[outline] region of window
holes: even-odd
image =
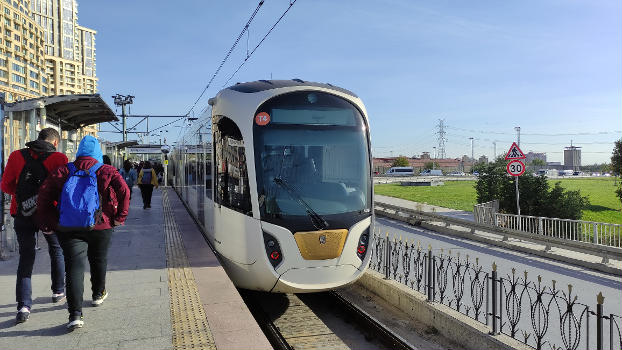
[[[39,87],[39,84],[37,82],[30,80],[29,83],[30,87],[36,89],[40,88]]]
[[[17,83],[24,84],[25,84],[25,78],[21,76],[14,73],[12,75],[12,81]]]
[[[213,127],[215,128],[214,135],[215,163],[216,168],[215,173],[215,202],[232,209],[250,216],[252,216],[252,209],[251,205],[249,184],[244,142],[240,131],[236,124],[230,119],[225,117],[220,117]]]
[[[20,73],[25,74],[25,70],[24,66],[20,65],[16,63],[13,63],[12,65],[12,69],[15,71]]]
[[[10,27],[11,25],[11,21],[5,18],[4,20],[5,26]]]
[[[5,78],[9,75],[8,74],[6,71],[2,70],[0,70],[0,78]]]

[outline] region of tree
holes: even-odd
[[[577,220],[581,218],[582,210],[589,205],[588,197],[582,197],[579,191],[565,191],[558,181],[552,190],[546,176],[534,176],[530,174],[525,176],[521,176],[519,182],[521,215],[544,216]],[[507,161],[501,158],[494,162],[478,168],[480,175],[475,186],[476,190],[478,203],[490,201],[495,199],[499,200],[499,209],[504,212],[517,214],[515,182],[517,177],[509,176],[506,172]]]
[[[622,173],[622,138],[621,140],[616,141],[614,147],[611,158],[611,168],[614,175],[617,176]],[[616,191],[616,194],[622,203],[622,183],[621,181]]]
[[[611,160],[611,166],[612,170],[615,175],[618,175],[622,173],[622,139],[615,141],[615,145],[612,153]]]
[[[396,158],[392,164],[392,167],[405,167],[409,166],[408,160],[405,156],[401,156],[397,158]]]
[[[533,168],[538,170],[547,165],[546,161],[542,160],[544,159],[535,158],[531,163],[531,165]]]
[[[438,168],[438,163],[434,162],[426,162],[424,165],[424,170],[428,170]]]

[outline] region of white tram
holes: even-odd
[[[351,92],[328,84],[313,83],[296,80],[264,80],[234,85],[221,91],[209,101],[211,109],[191,126],[191,131],[173,151],[168,173],[182,198],[201,224],[210,243],[218,253],[225,269],[237,287],[272,292],[313,292],[331,289],[353,282],[365,271],[371,255],[368,251],[373,229],[373,197],[369,125],[365,108],[361,100]]]

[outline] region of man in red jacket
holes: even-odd
[[[21,323],[28,320],[32,306],[32,294],[31,279],[35,257],[36,236],[38,228],[35,222],[35,206],[38,186],[46,176],[58,167],[67,164],[68,160],[65,155],[56,151],[61,136],[55,129],[45,128],[39,132],[37,140],[26,143],[27,148],[15,151],[10,154],[0,185],[3,192],[12,195],[10,212],[14,219],[14,226],[19,246],[19,261],[17,273],[16,289],[17,313],[16,322]],[[51,262],[52,296],[53,302],[59,302],[65,299],[65,284],[64,280],[65,268],[62,251],[57,236],[53,233],[44,236],[46,239]],[[18,196],[21,200],[18,206]]]
[[[91,306],[100,306],[108,295],[105,287],[107,267],[107,254],[114,226],[123,225],[128,214],[129,204],[129,188],[117,170],[112,166],[103,164],[96,172],[98,192],[100,196],[102,212],[91,231],[83,231],[57,232],[65,260],[67,291],[67,300],[69,315],[68,330],[83,327],[82,305],[83,301],[85,261],[86,256],[90,266],[92,297]],[[55,231],[59,223],[59,214],[54,204],[60,197],[61,192],[69,176],[69,170],[66,165],[58,168],[48,176],[40,189],[37,202],[39,225],[44,234]],[[97,163],[103,163],[103,155],[98,141],[93,136],[87,135],[81,140],[76,155],[76,159],[73,163],[78,170],[87,170]]]

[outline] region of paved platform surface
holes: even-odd
[[[90,277],[88,271],[85,276],[84,309],[84,328],[68,333],[65,327],[68,316],[65,302],[54,305],[51,301],[49,258],[44,238],[39,239],[41,247],[37,254],[32,280],[34,305],[29,320],[22,324],[15,324],[16,307],[15,298],[15,284],[18,255],[14,254],[10,259],[0,262],[0,349],[170,349],[179,348],[179,337],[194,337],[196,332],[172,318],[169,275],[176,272],[167,267],[167,234],[164,223],[166,214],[162,204],[162,191],[154,191],[152,209],[143,210],[139,191],[135,187],[130,212],[126,225],[115,229],[109,251],[107,282],[108,297],[101,307],[91,307]],[[174,192],[169,189],[170,210],[183,240],[187,240],[189,266],[184,271],[185,276],[183,289],[194,288],[200,299],[193,307],[201,309],[206,318],[205,336],[211,340],[208,345],[194,348],[225,349],[270,349],[271,347],[246,309],[234,287],[203,240],[199,232]]]

